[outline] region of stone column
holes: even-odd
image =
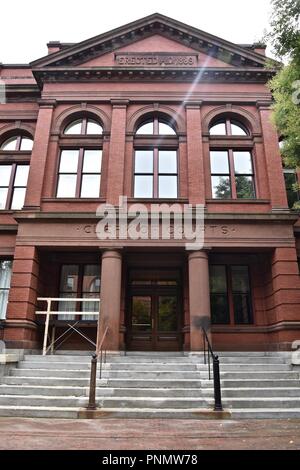
[[[24,209],[39,209],[41,204],[42,193],[45,174],[45,170],[52,122],[53,112],[56,102],[55,100],[40,100],[39,105],[40,105],[34,140],[33,150],[31,156],[30,168],[27,187],[31,190],[27,191],[25,200]]]
[[[105,251],[102,255],[101,280],[101,291],[100,296],[101,300],[100,305],[100,319],[98,323],[97,345],[99,346],[106,328],[107,326],[109,329],[105,342],[105,348],[110,351],[118,351],[120,347],[120,321],[121,299],[121,286],[122,258],[121,253],[116,250],[113,249]]]
[[[270,107],[271,103],[267,102],[257,102],[257,106],[260,114],[266,163],[270,191],[270,195],[272,210],[280,210],[288,208],[286,192],[282,167],[282,159],[280,152],[278,141],[278,134],[271,120],[272,111]]]
[[[190,320],[190,347],[191,351],[199,351],[203,349],[202,331],[199,327],[199,323],[205,317],[210,319],[210,301],[209,278],[209,271],[208,256],[206,251],[200,250],[202,251],[195,251],[190,253],[188,257],[189,275],[189,298]]]
[[[119,202],[119,196],[124,195],[124,176],[125,154],[126,119],[126,112],[128,101],[112,100],[113,109],[112,112],[112,118],[111,131],[109,155],[107,186],[107,195],[106,202],[117,206]]]
[[[200,104],[188,104],[187,102],[186,107],[187,142],[188,177],[189,204],[205,204],[205,183],[204,160],[202,141],[201,110]]]

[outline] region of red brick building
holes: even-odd
[[[201,336],[193,317],[211,316],[213,346],[220,350],[285,350],[300,334],[300,282],[298,260],[300,253],[300,226],[297,214],[289,209],[276,130],[270,121],[272,98],[266,84],[274,72],[265,67],[264,45],[237,45],[158,14],[155,14],[75,45],[50,41],[48,55],[27,65],[0,65],[0,79],[6,84],[6,102],[0,105],[0,307],[1,323],[0,336],[8,348],[41,349],[43,338],[41,319],[35,312],[45,308],[36,298],[96,298],[101,291],[100,337],[108,326],[108,349],[197,350],[201,345]],[[205,205],[205,242],[202,250],[186,250],[184,240],[99,240],[95,232],[97,207],[104,202],[117,206],[120,196],[127,196],[129,202]],[[61,300],[53,303],[54,310],[94,311],[98,302],[70,303]],[[77,325],[85,336],[96,341],[97,319],[86,313]],[[60,347],[68,349],[90,349],[94,347],[76,332],[69,336]],[[60,314],[49,330],[57,339],[65,330],[70,318]]]

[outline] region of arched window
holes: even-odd
[[[73,121],[66,126],[64,130],[64,134],[69,135],[100,135],[103,133],[103,129],[101,125],[96,121],[92,119],[88,118],[81,118],[74,121]]]
[[[176,199],[178,196],[178,139],[175,131],[171,123],[159,117],[155,117],[141,123],[136,132],[134,142],[135,151],[134,156],[134,187],[133,194],[135,198],[161,198]]]
[[[19,134],[5,139],[0,145],[0,210],[19,210],[23,208],[25,197],[28,177],[31,152],[33,145],[33,139],[26,135]]]
[[[83,117],[73,121],[66,126],[63,134],[73,136],[71,147],[68,140],[62,138],[60,148],[60,157],[57,181],[56,198],[100,198],[100,193],[102,158],[102,143],[103,139],[102,135],[103,129],[100,123],[88,117]],[[83,141],[82,136],[89,136],[88,140]],[[79,141],[76,145],[76,137]]]
[[[210,135],[239,136],[245,136],[249,135],[246,128],[240,122],[233,120],[229,118],[224,118],[224,119],[216,121],[212,124],[209,130]]]
[[[245,126],[236,120],[226,117],[214,121],[210,127],[210,161],[211,173],[212,197],[216,199],[252,199],[256,197],[254,172],[252,152],[247,147],[237,146],[237,142],[234,136],[246,136],[251,137]],[[222,140],[223,144],[220,148],[220,140],[215,138],[221,136],[225,136]]]

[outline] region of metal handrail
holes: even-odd
[[[208,364],[209,381],[211,379],[210,362],[210,355],[213,363],[213,370],[214,392],[214,411],[223,411],[221,392],[220,371],[219,360],[218,356],[214,353],[206,331],[204,327],[201,327],[203,334],[203,342],[204,364]],[[206,353],[207,355],[207,362],[206,359]],[[206,348],[207,345],[207,350]]]
[[[91,363],[90,383],[89,390],[89,400],[88,404],[87,409],[92,410],[96,410],[96,391],[97,369],[97,362],[100,355],[100,372],[99,377],[101,380],[102,376],[103,348],[104,350],[104,363],[106,363],[107,352],[104,348],[104,343],[109,329],[107,326],[100,342],[99,346],[96,351],[92,356]]]

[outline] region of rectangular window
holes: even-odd
[[[256,197],[255,192],[254,174],[253,170],[252,157],[250,151],[237,151],[230,149],[226,150],[214,150],[210,151],[211,176],[212,188],[212,197],[218,199],[226,199],[230,198],[239,199],[252,199]]]
[[[159,150],[156,148],[153,150],[136,150],[135,155],[134,193],[134,197],[139,198],[167,198],[174,199],[178,197],[178,176],[177,151],[169,150]]]
[[[21,164],[12,164],[8,165],[0,165],[0,210],[19,210],[23,208],[25,197],[28,177],[29,169],[29,165]]]
[[[232,292],[233,300],[234,316],[234,320],[235,324],[252,324],[252,308],[250,286],[249,277],[248,266],[231,266]]]
[[[2,320],[6,318],[6,313],[10,286],[12,267],[12,261],[10,260],[0,260],[0,320]]]
[[[230,322],[227,281],[226,266],[220,265],[211,265],[210,268],[210,286],[211,308],[211,312],[212,324],[227,324]]]
[[[293,208],[294,204],[300,200],[300,195],[299,191],[295,191],[293,186],[297,184],[297,176],[295,170],[291,169],[284,169],[284,173],[285,185],[286,189],[289,208]]]
[[[89,150],[81,148],[82,149],[64,150],[61,151],[59,170],[58,178],[57,195],[58,198],[100,198],[101,169],[102,163],[102,150]]]

